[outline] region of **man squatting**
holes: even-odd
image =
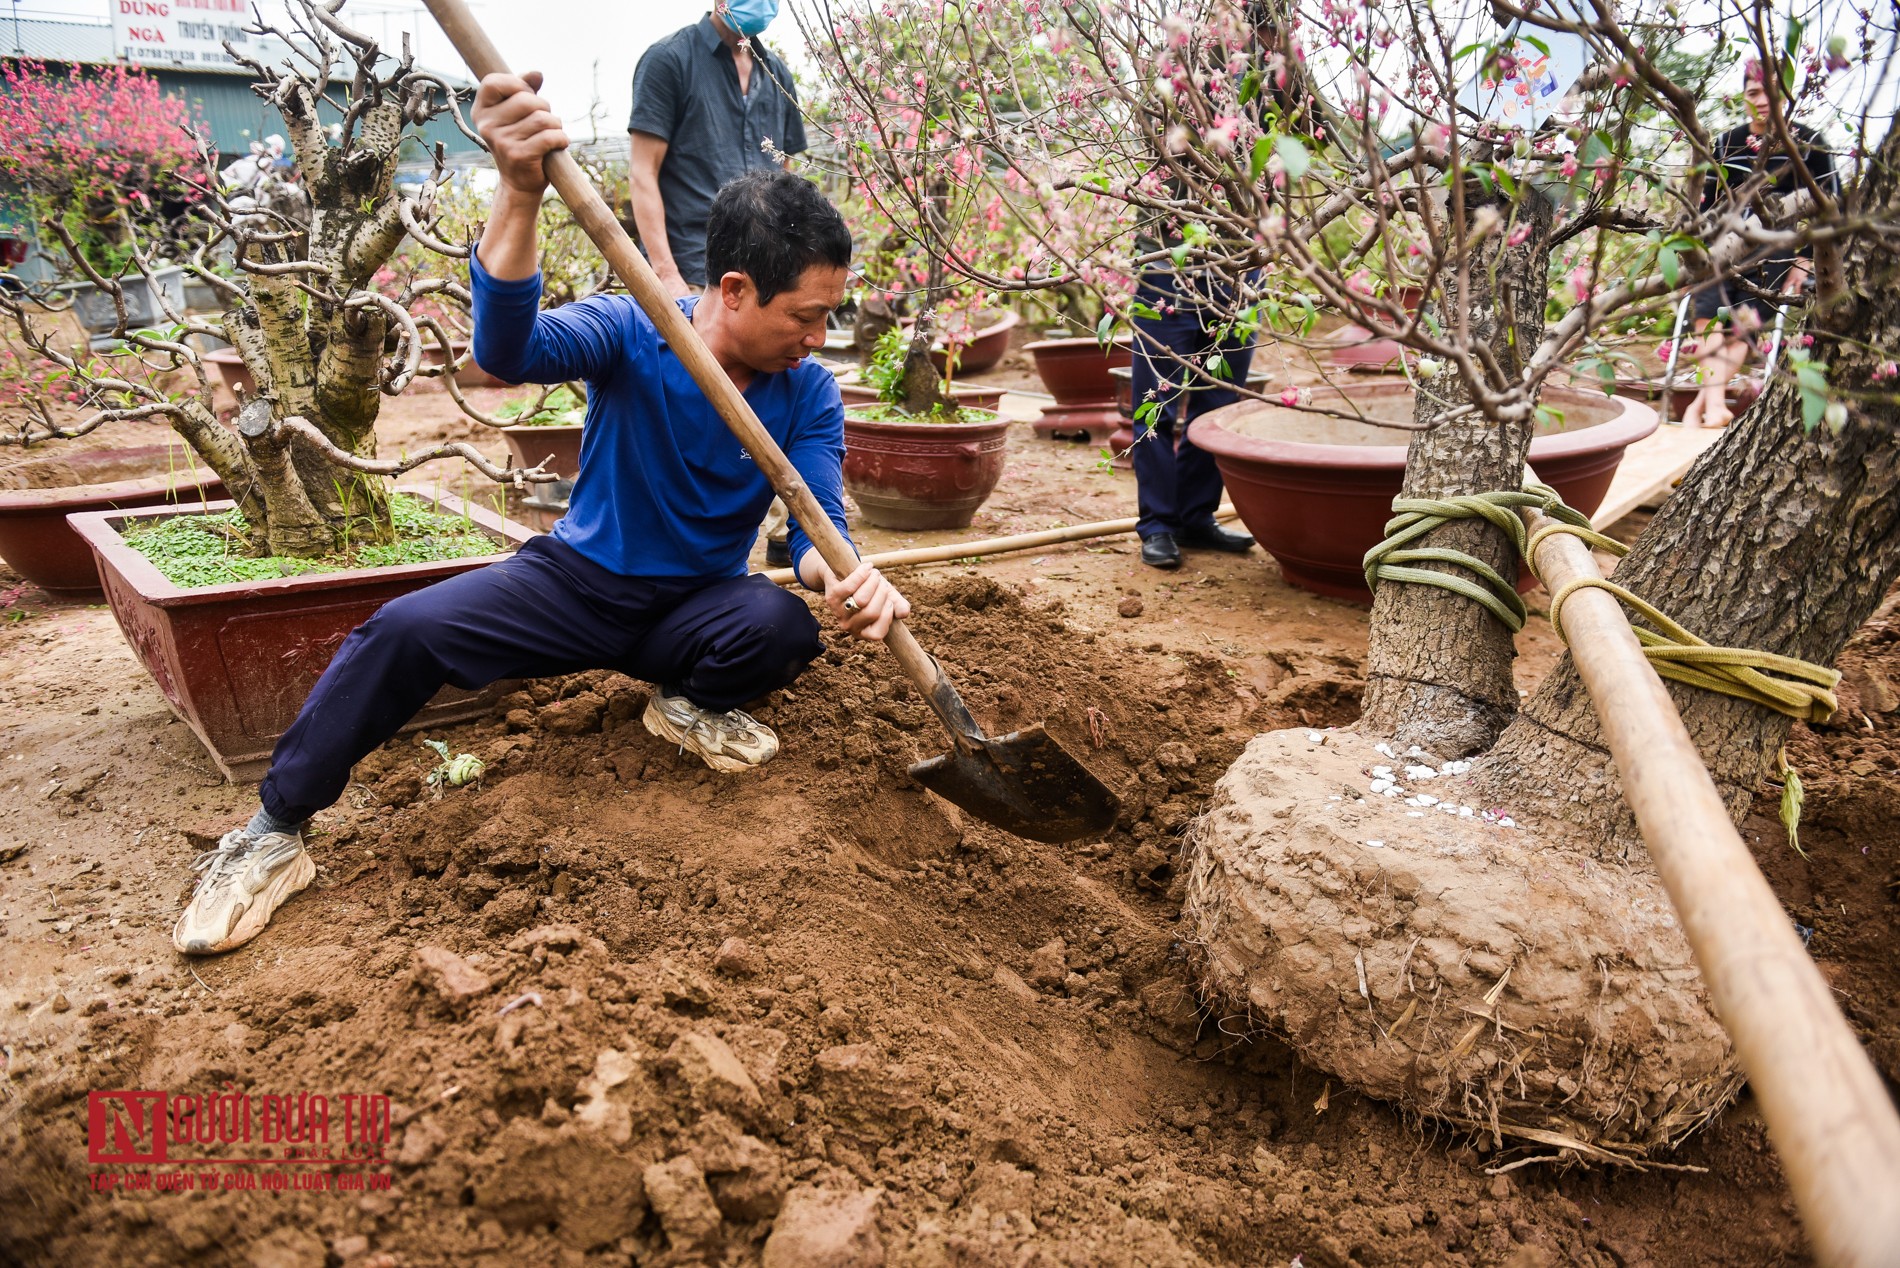
[[[484,77],[473,113],[501,176],[490,218],[470,265],[475,359],[509,382],[586,381],[588,401],[581,460],[567,515],[508,559],[389,602],[345,640],[274,752],[256,814],[193,864],[202,877],[172,936],[185,954],[222,953],[255,938],[283,902],[310,883],[316,870],[302,838],[308,819],[342,795],[355,763],[394,735],[446,682],[472,689],[502,678],[548,676],[606,667],[655,684],[642,720],[650,731],[726,772],[757,766],[777,754],[778,737],[739,706],[791,683],[821,651],[818,623],[804,601],[745,569],[748,555],[773,489],[655,327],[630,296],[602,295],[541,312],[535,223],[545,186],[543,156],[569,144],[533,73]],[[676,302],[848,542],[842,499],[843,407],[832,374],[805,358],[823,343],[827,317],[843,299],[852,242],[842,217],[812,184],[780,169],[751,170],[719,191],[706,226],[707,292]],[[788,536],[796,574],[851,635],[880,642],[908,602],[868,563],[837,578],[795,521]]]

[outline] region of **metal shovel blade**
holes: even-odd
[[[1037,726],[996,738],[964,734],[971,747],[960,744],[945,754],[914,764],[908,773],[930,790],[977,817],[1024,838],[1049,843],[1064,842],[1099,835],[1112,828],[1120,808],[1117,797],[1041,728]]]

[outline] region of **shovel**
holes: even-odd
[[[952,751],[911,766],[909,774],[921,784],[975,816],[1023,838],[1059,843],[1099,834],[1113,825],[1120,806],[1114,795],[1039,725],[994,739],[985,735],[936,661],[920,646],[903,621],[896,621],[883,640],[951,734]],[[794,514],[827,565],[841,578],[853,570],[859,561],[780,449],[767,433],[568,151],[547,154],[544,171],[569,210],[598,248]],[[424,0],[435,19],[476,77],[507,72],[507,65],[461,0]]]

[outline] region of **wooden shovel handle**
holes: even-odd
[[[774,441],[674,301],[573,157],[565,150],[548,153],[544,161],[545,174],[565,205],[617,274],[794,515],[826,564],[841,578],[858,565],[858,555],[836,529],[794,467]],[[507,64],[462,0],[425,0],[428,9],[477,79],[509,71]],[[885,641],[908,676],[929,699],[942,672],[902,622],[894,622]]]

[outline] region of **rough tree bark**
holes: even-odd
[[[1892,247],[1877,233],[1862,233],[1817,252],[1823,302],[1810,324],[1813,359],[1828,366],[1832,392],[1849,406],[1845,427],[1805,429],[1797,388],[1784,376],[1703,456],[1615,571],[1616,579],[1705,640],[1831,663],[1900,576],[1900,396],[1878,374],[1900,350],[1900,296]],[[1566,657],[1502,736],[1478,774],[1479,785],[1537,815],[1582,827],[1601,850],[1642,848],[1586,694]],[[1782,714],[1718,694],[1670,684],[1683,719],[1738,822],[1791,725]],[[1900,128],[1887,134],[1861,182],[1846,192],[1849,208],[1889,224],[1900,200]]]
[[[1373,605],[1367,690],[1360,728],[1452,759],[1487,749],[1516,711],[1512,635],[1483,607],[1450,591],[1422,585],[1381,585]],[[1446,312],[1466,311],[1474,336],[1488,344],[1508,375],[1518,374],[1524,355],[1542,339],[1552,211],[1547,201],[1534,194],[1517,207],[1517,216],[1532,229],[1525,241],[1510,247],[1503,232],[1494,234],[1465,277],[1449,276],[1443,289]],[[1532,431],[1531,423],[1499,425],[1477,414],[1413,434],[1403,488],[1405,497],[1447,497],[1519,488]],[[1486,562],[1507,578],[1516,576],[1515,550],[1504,533],[1483,520],[1450,522],[1415,544],[1460,550]],[[1464,381],[1446,372],[1418,395],[1414,421],[1429,426],[1471,398]],[[1433,571],[1462,572],[1452,565],[1426,564]]]
[[[1766,650],[1829,665],[1900,575],[1900,408],[1871,378],[1874,367],[1900,347],[1900,292],[1892,288],[1891,265],[1863,258],[1855,275],[1865,279],[1851,305],[1817,326],[1814,353],[1829,364],[1836,389],[1855,403],[1838,435],[1823,424],[1810,433],[1802,427],[1799,395],[1788,380],[1778,380],[1699,461],[1616,570],[1615,579],[1709,642]],[[1604,850],[1641,848],[1587,694],[1566,657],[1502,735],[1480,770],[1480,787],[1516,812],[1575,824]],[[1686,725],[1738,822],[1791,725],[1781,713],[1698,688],[1668,684]],[[1830,332],[1855,330],[1856,344]]]

